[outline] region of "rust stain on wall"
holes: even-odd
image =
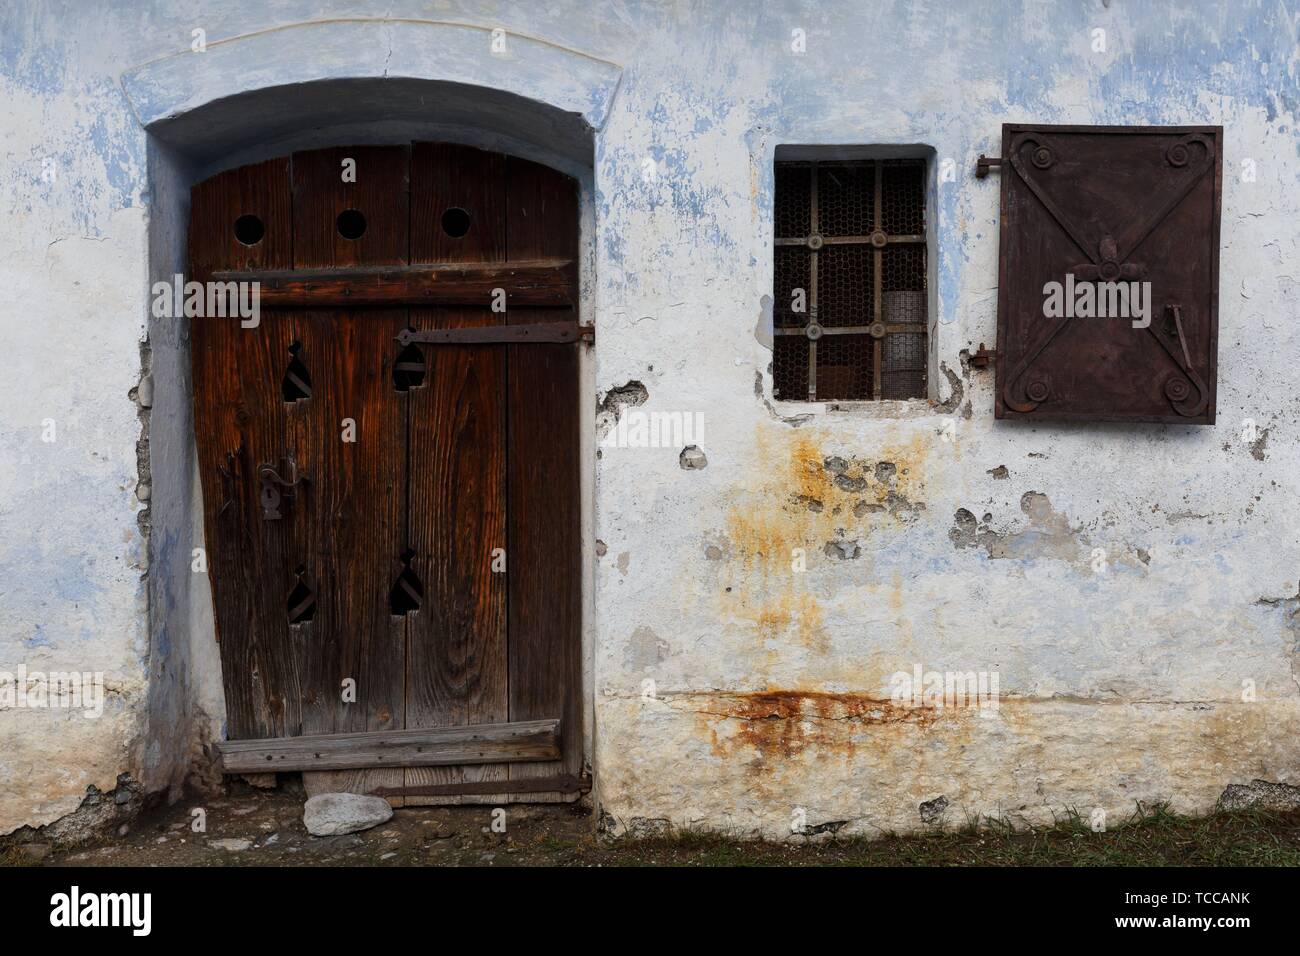
[[[924,469],[931,442],[921,433],[903,440],[887,439],[863,454],[847,454],[818,429],[774,429],[765,422],[755,429],[753,480],[736,486],[728,494],[729,507],[723,536],[728,544],[723,578],[725,586],[718,599],[723,620],[741,621],[755,634],[756,670],[780,667],[783,651],[798,645],[820,654],[829,651],[822,606],[815,593],[819,571],[830,561],[849,564],[861,574],[864,593],[882,587],[893,604],[901,603],[901,581],[875,581],[869,549],[860,547],[885,527],[899,528],[923,510]]]
[[[757,773],[771,770],[766,760],[848,758],[861,747],[876,749],[896,747],[938,721],[964,722],[971,712],[909,706],[870,694],[799,689],[773,689],[764,691],[676,695],[672,707],[692,713],[700,723],[715,755],[722,757],[749,756],[756,759],[748,766]]]

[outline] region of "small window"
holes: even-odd
[[[780,400],[817,401],[924,398],[927,393],[927,282],[925,204],[926,161],[920,158],[845,161],[777,161],[775,170],[774,395]]]

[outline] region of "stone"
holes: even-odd
[[[823,550],[827,556],[841,560],[848,560],[857,559],[860,555],[861,551],[859,543],[855,540],[835,540],[826,542]]]
[[[1234,784],[1227,786],[1217,801],[1217,809],[1221,811],[1231,811],[1247,809],[1262,809],[1280,811],[1300,809],[1300,787],[1260,780],[1254,780],[1250,785]]]
[[[707,458],[704,452],[696,445],[685,446],[678,459],[680,467],[685,470],[700,470],[708,466]]]
[[[941,822],[946,811],[950,804],[945,794],[934,799],[923,802],[919,805],[919,813],[923,822],[927,824],[935,824]]]
[[[231,852],[238,852],[250,849],[252,846],[252,841],[247,839],[239,838],[224,838],[209,840],[208,845],[213,848],[224,850]]]
[[[302,820],[309,833],[316,836],[330,836],[353,833],[385,823],[393,817],[393,810],[386,800],[379,797],[347,793],[327,793],[314,796],[306,801]]]

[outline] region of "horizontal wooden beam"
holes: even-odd
[[[372,769],[382,767],[407,767],[560,760],[560,719],[528,721],[443,728],[366,732],[219,742],[216,746],[225,773],[238,773],[311,770]]]
[[[425,264],[405,266],[353,267],[302,270],[216,271],[209,278],[216,282],[259,282],[258,302],[261,309],[305,309],[343,307],[466,306],[492,307],[499,298],[495,290],[503,290],[505,307],[574,307],[575,301],[576,271],[572,260],[547,259],[500,262]]]
[[[553,777],[528,778],[512,780],[485,780],[448,784],[418,785],[397,787],[381,786],[369,791],[374,795],[383,797],[394,796],[450,796],[492,794],[547,793],[551,792],[564,793],[589,792],[591,783],[588,778],[571,775],[560,775]]]

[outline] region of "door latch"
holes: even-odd
[[[264,520],[280,520],[283,516],[281,506],[288,507],[296,496],[296,487],[308,479],[299,475],[296,464],[292,458],[281,459],[280,470],[284,472],[283,477],[271,463],[264,463],[258,466],[258,474],[260,485],[260,497]]]

